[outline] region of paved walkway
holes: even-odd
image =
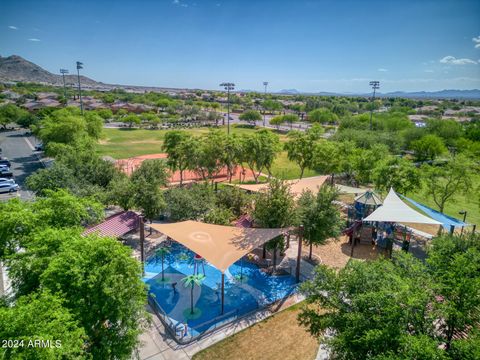
[[[174,360],[191,359],[194,354],[254,324],[263,320],[272,315],[277,311],[285,308],[304,300],[303,294],[295,294],[286,301],[275,306],[256,312],[227,325],[204,337],[187,345],[179,345],[171,338],[160,320],[155,314],[149,306],[148,310],[152,315],[152,323],[140,337],[141,344],[138,350],[137,359],[148,360]],[[294,238],[290,243],[290,248],[286,250],[286,255],[282,261],[281,266],[287,266],[294,270],[296,263],[296,257],[298,250],[298,243]],[[301,275],[302,279],[309,278],[312,274],[314,266],[302,260],[301,263]]]

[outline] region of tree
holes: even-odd
[[[293,127],[293,123],[295,123],[299,121],[299,119],[298,115],[294,114],[286,114],[284,115],[283,116],[283,121],[290,124],[290,128],[292,129]]]
[[[427,261],[435,281],[436,294],[442,299],[434,303],[439,309],[443,320],[442,329],[445,336],[447,349],[451,350],[454,334],[470,327],[475,327],[479,319],[478,309],[480,305],[480,253],[479,236],[472,235],[466,237],[446,236],[435,239],[428,253]]]
[[[195,312],[194,313],[194,308],[193,295],[194,287],[197,286],[201,287],[202,283],[205,278],[205,275],[201,274],[192,274],[194,275],[189,275],[181,279],[184,283],[185,288],[186,287],[190,287],[191,288],[190,295],[191,293],[190,299],[191,297],[191,309],[190,313],[192,316]]]
[[[405,343],[413,337],[427,336],[429,344],[433,342],[435,350],[439,344],[434,339],[434,315],[427,311],[429,305],[434,299],[433,293],[429,290],[430,280],[419,261],[414,259],[409,255],[400,254],[392,260],[378,260],[370,262],[351,261],[340,272],[321,264],[316,268],[313,280],[304,283],[300,289],[306,296],[308,305],[303,309],[298,319],[313,336],[323,336],[327,329],[333,330],[336,335],[327,341],[334,356],[340,359],[374,359],[378,356],[391,352],[389,359],[396,358],[396,354],[401,354]],[[320,307],[325,311],[319,312]]]
[[[269,228],[281,228],[289,226],[296,222],[295,215],[295,203],[288,184],[280,180],[272,178],[270,181],[266,190],[259,193],[255,202],[255,206],[252,214],[256,223],[262,227]],[[266,247],[273,249],[273,268],[275,272],[277,248],[283,249],[283,235],[269,241]]]
[[[271,167],[278,151],[280,150],[280,143],[279,138],[277,135],[266,129],[261,129],[252,134],[242,136],[242,142],[244,159],[252,172],[256,183],[263,169],[266,169],[270,176],[271,172]]]
[[[167,207],[169,218],[174,221],[193,220],[199,220],[203,218],[207,212],[215,207],[215,200],[212,188],[204,184],[196,184],[189,188],[170,188],[165,193],[165,199],[168,205]]]
[[[140,117],[134,114],[129,114],[122,118],[122,120],[123,122],[128,124],[129,127],[132,128],[134,124],[135,125],[140,125],[141,121]]]
[[[193,169],[201,175],[204,180],[211,179],[220,171],[223,166],[222,160],[227,140],[227,136],[221,130],[210,130],[208,134],[200,138],[196,151],[190,155],[193,159],[192,169]]]
[[[97,140],[101,138],[103,129],[104,122],[103,118],[99,116],[96,112],[91,111],[87,111],[86,113],[85,111],[84,117],[86,124],[86,131],[88,135],[92,138]]]
[[[20,124],[30,118],[29,114],[26,110],[22,109],[17,106],[13,104],[6,104],[0,106],[0,125],[5,129],[8,124],[13,123],[18,123]]]
[[[48,168],[38,170],[26,179],[26,186],[40,196],[44,196],[46,190],[51,190],[55,191],[63,188],[72,191],[75,189],[78,183],[78,178],[75,177],[73,170],[72,170],[64,164],[55,161],[52,166]]]
[[[352,155],[349,159],[352,164],[353,164],[354,176],[357,183],[366,185],[372,183],[372,176],[373,170],[378,163],[389,156],[389,152],[387,146],[383,144],[375,144],[369,149],[358,149],[352,153]]]
[[[256,121],[260,121],[262,120],[262,116],[261,115],[258,111],[254,110],[247,110],[239,116],[239,119],[242,120],[255,124]]]
[[[212,224],[223,225],[227,225],[225,226],[231,225],[231,223],[234,219],[235,217],[231,210],[227,208],[218,207],[214,207],[214,208],[207,212],[204,217],[204,222]]]
[[[173,130],[166,133],[163,145],[163,149],[168,155],[167,164],[172,172],[176,171],[180,171],[180,186],[183,182],[183,172],[192,165],[192,154],[196,151],[197,143],[193,138],[191,134],[185,131]]]
[[[314,150],[314,154],[313,167],[318,171],[323,174],[332,174],[332,182],[333,184],[334,175],[341,171],[342,165],[337,143],[332,141],[320,141],[315,144]]]
[[[308,115],[308,119],[310,122],[327,123],[334,123],[338,121],[338,116],[330,111],[329,109],[319,108],[320,109],[315,109],[309,112]]]
[[[69,310],[62,305],[64,301],[61,297],[53,295],[47,291],[18,298],[14,306],[0,306],[0,337],[5,340],[15,340],[22,341],[23,346],[13,347],[4,347],[2,352],[4,359],[40,359],[44,360],[63,359],[90,359],[89,354],[85,351],[86,343],[86,335],[84,330]],[[51,341],[50,346],[33,346],[33,341]]]
[[[55,111],[50,115],[41,120],[39,125],[38,136],[47,147],[47,151],[50,143],[73,144],[81,137],[87,136],[87,125],[85,119],[75,110],[67,108]]]
[[[142,162],[140,166],[133,172],[131,178],[133,183],[139,182],[143,180],[149,184],[155,185],[158,187],[162,186],[166,186],[168,182],[168,176],[166,164],[163,159],[147,159]]]
[[[135,191],[135,185],[128,176],[124,175],[120,175],[113,179],[110,183],[107,191],[108,191],[107,199],[108,203],[117,205],[126,210],[133,208],[135,204],[135,199],[133,195]]]
[[[87,351],[96,359],[123,359],[130,358],[132,352],[138,342],[138,336],[141,332],[142,321],[147,315],[145,310],[146,298],[146,289],[141,277],[142,271],[139,263],[131,255],[131,250],[111,238],[103,238],[96,235],[91,235],[84,237],[80,236],[63,244],[62,249],[52,260],[41,276],[41,288],[49,291],[53,294],[65,298],[64,305],[73,314],[85,331],[87,338]]]
[[[433,134],[429,134],[422,137],[421,139],[413,141],[411,146],[415,153],[415,156],[418,161],[434,160],[438,156],[448,151],[444,144],[443,140],[439,137]]]
[[[340,233],[341,220],[339,211],[337,207],[333,202],[338,199],[338,192],[333,186],[323,185],[315,196],[311,191],[302,192],[301,196],[298,201],[299,219],[300,223],[304,226],[304,230],[303,234],[310,247],[309,254],[309,258],[312,259],[312,251],[313,245],[322,245],[328,238],[337,237]]]
[[[304,132],[296,131],[291,131],[288,135],[289,141],[285,143],[284,147],[287,152],[288,158],[291,161],[295,161],[300,168],[300,178],[302,178],[306,168],[313,168],[315,157],[315,144],[320,137],[323,130],[320,126],[315,126]]]
[[[480,303],[480,249],[477,234],[460,237],[442,237],[433,239],[426,264],[402,252],[395,252],[392,260],[379,259],[368,262],[351,261],[339,272],[322,265],[316,268],[313,280],[305,282],[301,289],[306,296],[307,303],[299,317],[299,321],[315,336],[323,336],[328,328],[336,335],[327,341],[335,358],[344,359],[457,359],[475,359],[480,350],[477,331],[474,324],[478,323],[478,307]],[[467,338],[455,340],[453,336],[455,332],[467,332]]]
[[[282,125],[285,121],[284,116],[280,115],[277,115],[269,120],[270,125],[273,125],[277,127],[278,130],[281,124]]]
[[[420,187],[421,185],[421,178],[418,169],[409,161],[403,158],[401,158],[390,156],[382,161],[378,162],[372,173],[372,179],[377,190],[388,192],[391,187],[397,192],[402,194],[406,194]]]
[[[453,199],[456,194],[465,193],[472,187],[472,163],[468,158],[460,154],[455,157],[453,157],[445,164],[441,164],[425,165],[421,167],[425,185],[425,192],[432,197],[440,212],[444,212],[445,204]]]
[[[242,144],[239,137],[235,134],[232,134],[225,139],[223,151],[220,155],[220,160],[222,164],[226,167],[229,182],[231,183],[233,175],[235,174],[237,166],[242,163],[243,159],[243,153]]]
[[[264,109],[272,112],[277,111],[281,111],[283,108],[282,102],[281,104],[280,102],[273,100],[268,99],[263,101],[263,105],[262,103]]]

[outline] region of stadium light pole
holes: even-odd
[[[66,69],[60,69],[60,73],[62,74],[63,82],[64,94],[65,102],[65,106],[67,103],[67,94],[66,89],[65,74],[67,74],[70,72]]]
[[[266,97],[268,82],[266,81],[263,82],[264,90],[264,102],[266,98]],[[266,111],[264,107],[263,112],[263,126],[266,127]]]
[[[225,90],[227,90],[227,133],[229,136],[230,132],[230,91],[233,90],[234,90],[235,85],[234,83],[224,82],[226,83],[222,83],[218,86],[224,87]]]
[[[81,87],[79,70],[82,69],[83,69],[83,63],[78,61],[76,63],[77,72],[78,84],[79,97],[80,101],[81,114],[83,115],[83,104],[81,92]]]
[[[373,109],[375,98],[376,90],[380,88],[380,82],[378,81],[370,81],[369,85],[371,86],[373,90],[372,105],[370,115],[370,130],[372,130],[373,126],[372,120],[373,114]]]

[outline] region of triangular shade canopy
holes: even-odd
[[[291,192],[295,198],[299,197],[304,190],[309,190],[316,194],[320,188],[328,178],[328,176],[316,176],[312,177],[290,180],[286,181],[290,186]],[[236,186],[247,191],[258,192],[268,189],[268,184],[236,184],[233,186]]]
[[[400,199],[393,189],[390,189],[390,191],[384,200],[383,205],[378,208],[363,220],[366,222],[370,221],[389,222],[409,223],[441,225],[441,223],[418,212],[411,208]]]
[[[193,221],[185,221],[170,224],[150,224],[151,227],[175,240],[204,258],[223,273],[227,270],[229,266],[256,248],[287,231],[279,228],[272,229],[246,228],[216,225]]]

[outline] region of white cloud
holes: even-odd
[[[41,40],[37,38],[30,38],[27,40],[34,42],[40,42]]]
[[[440,63],[446,64],[459,65],[473,64],[477,64],[477,62],[473,60],[466,58],[458,58],[458,59],[453,56],[445,56],[444,58],[440,59]]]
[[[172,4],[186,8],[188,7],[188,4],[183,3],[179,0],[173,0],[172,3]]]
[[[388,69],[383,68],[379,68],[378,70],[377,68],[377,71],[382,72],[388,72]]]
[[[19,29],[15,26],[11,25],[9,26],[8,27],[8,28],[13,30],[17,30]]]
[[[425,71],[424,69],[424,72],[429,73],[434,73],[434,70],[430,69],[426,69]]]
[[[480,36],[476,36],[478,37],[473,37],[472,40],[475,44],[474,47],[476,48],[480,48]]]

